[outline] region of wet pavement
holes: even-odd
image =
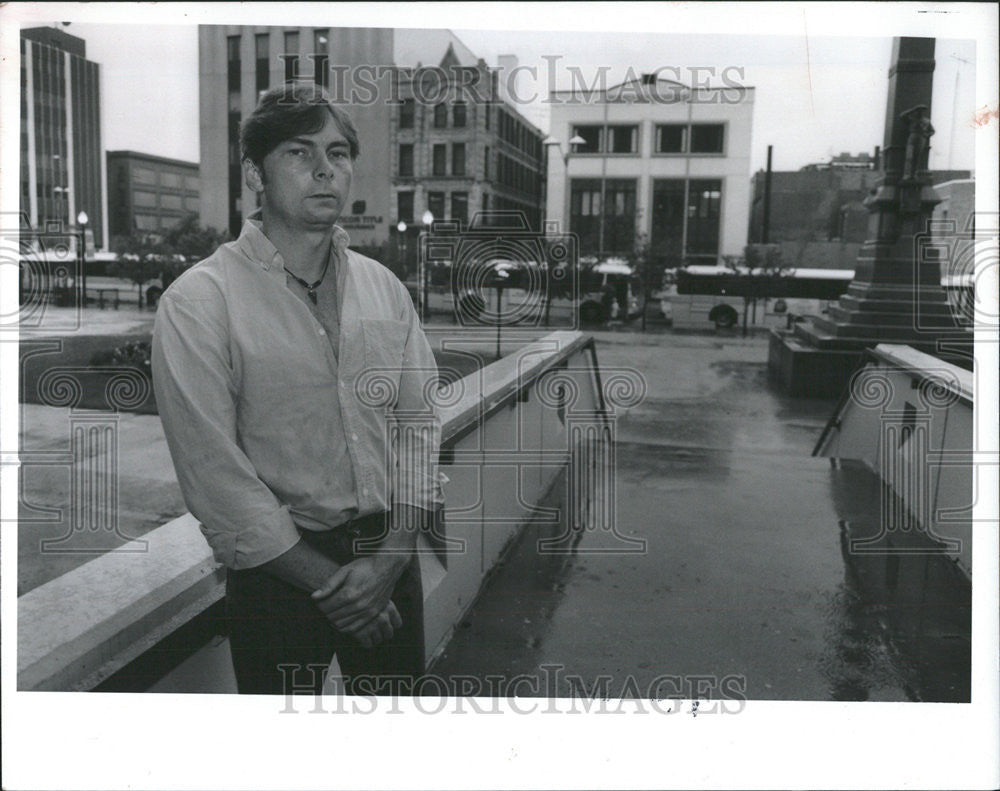
[[[570,696],[597,689],[602,697],[689,697],[698,688],[702,697],[798,700],[960,701],[969,699],[969,586],[949,561],[937,555],[854,555],[847,550],[848,538],[878,534],[881,490],[879,480],[861,465],[811,457],[811,450],[834,406],[833,402],[787,398],[767,385],[765,339],[598,333],[598,358],[603,376],[619,367],[640,371],[647,381],[647,399],[615,421],[615,532],[592,527],[573,534],[560,554],[539,554],[539,540],[568,534],[570,475],[557,482],[546,505],[560,507],[561,524],[528,525],[433,668],[442,677],[527,677],[518,694]],[[644,552],[626,552],[636,538],[646,540]]]

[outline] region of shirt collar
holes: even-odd
[[[266,270],[274,269],[279,272],[284,272],[284,263],[281,255],[277,249],[264,233],[262,229],[261,210],[257,209],[247,217],[237,242],[241,250],[253,261],[259,264]],[[334,225],[332,240],[337,259],[342,261],[346,259],[346,252],[350,243],[349,235],[340,225]]]

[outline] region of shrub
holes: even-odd
[[[89,362],[93,366],[116,366],[133,367],[148,375],[151,369],[151,346],[149,342],[138,341],[125,343],[109,351],[101,351],[94,354]]]

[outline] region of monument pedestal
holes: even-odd
[[[905,344],[967,368],[972,368],[972,332],[961,324],[942,287],[940,260],[929,231],[929,219],[938,200],[932,186],[928,168],[929,140],[934,131],[929,122],[935,39],[898,37],[894,42],[885,132],[883,170],[876,191],[866,202],[870,215],[870,238],[858,256],[853,282],[828,314],[797,325],[793,331],[772,331],[768,365],[772,376],[791,394],[832,397],[842,394],[865,349],[885,342]]]
[[[792,396],[833,398],[842,393],[863,356],[863,347],[855,350],[829,348],[823,349],[797,338],[792,330],[772,329],[770,333],[768,363],[769,375],[783,390]]]

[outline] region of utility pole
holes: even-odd
[[[761,240],[763,244],[769,244],[769,238],[770,215],[771,199],[772,171],[772,145],[768,145],[767,152],[767,159],[764,189],[762,232],[762,236]]]

